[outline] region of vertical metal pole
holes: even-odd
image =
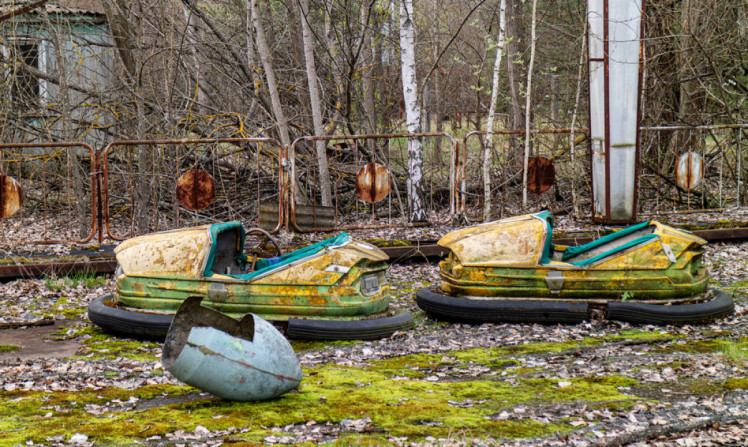
[[[645,58],[644,52],[645,20],[646,0],[641,0],[640,20],[639,41],[639,66],[638,83],[637,106],[636,132],[635,149],[634,185],[632,211],[632,215],[631,219],[635,222],[637,218],[639,187],[639,182],[641,169],[640,165],[641,151],[640,147],[641,141],[640,135],[641,133],[640,127],[642,111],[643,85],[644,64]]]
[[[718,192],[719,202],[719,207],[722,208],[723,181],[723,175],[724,153],[724,148],[721,143],[719,146],[720,154],[719,177],[719,188]]]
[[[5,218],[0,217],[0,241],[5,242],[5,230],[4,226]],[[0,150],[0,180],[4,180],[4,164],[3,160],[4,150]],[[0,182],[0,210],[4,211],[5,206],[4,205],[5,201],[3,185]],[[20,181],[20,175],[19,178]]]
[[[655,131],[657,135],[657,164],[656,166],[658,169],[661,164],[661,143],[662,143],[661,139],[662,131]],[[656,175],[655,177],[657,182],[656,187],[656,210],[659,210],[660,204],[660,190],[662,181],[660,177]]]
[[[156,157],[158,150],[158,144],[152,152],[152,185],[153,207],[153,226],[152,231],[158,231],[158,215],[157,211],[158,207],[158,189],[156,184],[157,180],[157,166]]]
[[[210,151],[211,153],[212,174],[215,184],[214,188],[218,186],[218,182],[215,182],[216,176],[216,159],[217,143],[214,148]],[[212,201],[213,215],[213,221],[216,222],[217,208],[217,202],[215,199]]]
[[[737,161],[737,170],[738,174],[737,183],[737,203],[738,207],[742,207],[742,160],[743,156],[742,151],[742,140],[743,128],[739,128],[737,143],[737,150],[738,154]]]
[[[391,140],[389,137],[387,140],[387,168],[391,174],[391,178],[395,176],[392,170],[391,157]],[[392,193],[387,195],[388,205],[388,224],[391,224],[392,199]]]
[[[258,223],[258,227],[262,227],[261,223],[262,215],[260,208],[261,208],[261,199],[260,194],[261,184],[260,157],[261,154],[260,149],[260,143],[255,143],[256,172],[257,180],[256,184],[257,186],[257,203]],[[278,209],[282,206],[283,201],[281,188],[279,188],[278,193]],[[278,154],[279,158],[283,158],[283,152],[280,148]],[[279,185],[280,183],[280,178],[283,174],[281,169],[278,174],[279,176]]]
[[[687,152],[688,157],[687,158],[687,163],[686,182],[687,188],[687,210],[690,211],[690,202],[691,180],[692,182],[691,176],[691,172],[692,162],[691,158],[692,156],[690,148]],[[689,145],[691,145],[693,140],[692,131],[690,128],[688,131],[688,136],[687,140]]]
[[[604,221],[610,222],[611,207],[610,194],[611,196],[610,183],[610,123],[610,118],[609,111],[610,107],[609,94],[610,83],[609,68],[610,55],[609,40],[609,0],[604,0],[604,26],[603,41],[605,58],[604,67],[604,133],[605,143],[603,148],[605,159],[605,190]]]
[[[98,239],[99,244],[103,244],[103,221],[102,186],[102,172],[101,149],[94,151],[95,178],[97,209],[96,213],[97,215]]]
[[[73,221],[71,213],[72,208],[71,187],[70,183],[71,171],[70,154],[69,150],[66,150],[66,178],[67,202],[67,219],[69,235],[71,236],[75,230],[73,230]]]
[[[46,167],[47,160],[46,147],[43,147],[42,150],[43,154],[42,158],[43,188],[43,214],[44,218],[43,231],[43,240],[47,241],[47,223],[48,225],[47,216],[47,200],[48,194],[47,190]]]
[[[234,178],[234,197],[233,204],[231,208],[232,210],[231,217],[234,219],[239,219],[238,210],[238,166],[237,155],[238,151],[233,149],[232,155],[234,168],[233,172]]]

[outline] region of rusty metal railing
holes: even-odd
[[[640,181],[649,198],[642,206],[642,211],[649,214],[674,213],[686,213],[721,210],[731,206],[741,207],[746,205],[745,170],[745,151],[747,144],[748,124],[689,126],[658,126],[641,128],[641,149],[642,157]],[[680,178],[675,174],[680,170],[684,178]],[[710,194],[716,190],[716,197]],[[695,158],[700,163],[692,163]]]
[[[97,151],[83,142],[0,143],[0,243],[23,244],[88,243],[98,234],[99,243],[106,237],[116,241],[143,232],[237,218],[277,233],[282,227],[304,232],[430,224],[408,222],[405,192],[398,187],[407,174],[407,139],[416,137],[425,138],[425,183],[432,217],[448,203],[449,218],[475,210],[482,204],[483,143],[471,141],[486,131],[472,131],[459,142],[446,133],[313,136],[299,137],[289,148],[272,138],[177,139],[116,141]],[[699,212],[746,206],[747,196],[745,185],[747,124],[730,125],[641,127],[640,187],[643,195],[640,207],[646,214]],[[567,191],[572,178],[580,182],[576,197],[585,202],[593,200],[578,172],[558,160],[566,160],[571,151],[569,129],[532,129],[532,155],[546,157],[560,167],[563,191]],[[494,174],[502,179],[492,182],[492,198],[500,191],[502,216],[508,195],[517,193],[508,182],[522,174],[521,163],[511,164],[512,140],[520,160],[523,146],[524,131],[495,131]],[[310,163],[301,171],[297,162],[307,155],[299,152],[299,144],[321,141],[337,144],[339,150],[327,151],[334,204],[326,222],[318,204],[319,174],[310,147]],[[372,162],[380,164],[381,171],[393,177],[391,192],[371,191],[366,203],[356,195],[353,185],[360,169]],[[588,161],[587,129],[576,129],[576,156]],[[308,222],[300,223],[300,208],[294,199],[300,191],[311,198]],[[675,174],[678,163],[685,164],[681,180]],[[438,207],[435,196],[449,194]],[[438,149],[435,142],[446,140],[449,146]]]
[[[407,164],[407,154],[392,154],[392,140],[413,138],[440,139],[448,139],[450,154],[454,152],[455,141],[449,134],[442,132],[413,133],[402,133],[367,135],[304,136],[293,141],[289,151],[290,169],[288,210],[286,226],[300,232],[329,231],[387,227],[407,225],[415,226],[428,225],[428,223],[413,223],[408,221],[406,208],[403,204],[407,199],[399,189],[397,179],[408,174],[401,171],[403,160]],[[381,165],[391,174],[399,217],[402,222],[398,224],[393,224],[392,194],[386,194],[388,209],[386,223],[376,222],[376,203],[370,203],[371,220],[368,224],[352,224],[343,222],[341,207],[344,193],[349,206],[354,211],[347,213],[353,216],[353,221],[358,222],[361,214],[352,190],[342,191],[344,180],[355,177],[366,164],[363,158]],[[331,164],[329,154],[327,155],[331,173],[331,177],[333,211],[325,210],[316,201],[317,190],[320,183],[318,170],[308,168],[311,164],[307,164],[307,172],[304,173],[311,188],[308,195],[314,195],[310,203],[307,221],[303,225],[298,222],[298,210],[295,198],[300,191],[298,179],[301,174],[297,169],[296,159],[300,157],[296,148],[301,142],[338,141],[340,146],[352,146],[352,149],[339,149]],[[429,186],[429,208],[434,211],[434,185],[440,184],[439,180],[435,180],[437,169],[432,169],[426,179]],[[387,152],[374,150],[364,151],[358,145],[359,140],[367,141],[372,149],[379,140],[386,140]],[[436,167],[443,161],[439,150],[431,147],[432,164]],[[453,178],[453,167],[450,162],[449,175],[444,175],[444,181],[451,183]],[[309,153],[314,153],[313,147]]]
[[[96,151],[85,143],[73,142],[51,142],[47,143],[0,143],[0,208],[2,215],[0,222],[0,243],[25,244],[86,243],[92,240],[98,230],[97,221],[98,212],[95,198],[99,196],[98,192]],[[14,227],[14,235],[31,235],[31,237],[8,237],[8,226]],[[55,219],[55,226],[51,227],[51,215],[57,217],[64,212],[64,219]],[[68,227],[59,227],[60,222]],[[79,237],[72,236],[78,231]],[[28,210],[32,205],[37,208]]]
[[[109,238],[120,241],[126,237],[113,231],[115,224],[129,226],[128,236],[147,231],[176,228],[182,226],[181,215],[191,213],[193,225],[205,222],[243,218],[263,226],[260,210],[261,206],[263,184],[270,185],[269,192],[277,195],[277,220],[264,226],[273,233],[279,231],[284,221],[284,198],[286,194],[283,171],[285,148],[277,140],[269,138],[218,138],[214,139],[176,139],[119,141],[109,144],[102,152],[102,160],[104,225]],[[243,200],[251,191],[253,182],[256,189],[256,206],[252,208]],[[145,207],[149,207],[151,222],[145,223]],[[118,164],[113,163],[114,154],[119,152]],[[254,151],[247,150],[246,145],[254,145]],[[149,151],[144,148],[157,146]],[[253,175],[250,165],[256,170]],[[250,156],[250,152],[254,154],[254,161]],[[248,211],[252,218],[247,218]]]
[[[462,145],[457,145],[453,156],[455,168],[453,193],[451,193],[453,213],[466,215],[468,208],[482,207],[484,194],[483,187],[483,154],[484,144],[483,140],[475,147],[470,145],[471,138],[488,135],[487,131],[472,131],[465,135],[462,141]],[[584,143],[589,129],[534,129],[529,132],[535,140],[532,145],[530,157],[544,157],[552,162],[572,152],[575,146],[576,150],[585,149]],[[522,174],[523,164],[512,166],[510,158],[510,149],[511,139],[516,139],[516,159],[521,161],[523,154],[525,130],[498,130],[491,133],[500,140],[494,142],[494,147],[499,146],[501,152],[492,151],[492,157],[499,168],[499,174],[501,178],[497,186],[501,188],[501,201],[500,216],[504,215],[508,182]],[[469,191],[469,179],[467,173],[473,173],[473,184],[480,184],[480,194]],[[540,206],[539,201],[540,194],[536,194],[536,208]],[[468,207],[470,197],[478,198]],[[550,141],[540,140],[539,137],[550,137]],[[482,215],[478,217],[474,216],[472,220],[482,220]],[[562,139],[560,135],[567,135],[571,138]],[[569,143],[574,139],[574,146]],[[499,159],[495,160],[496,155],[500,155]]]

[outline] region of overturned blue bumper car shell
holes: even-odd
[[[162,365],[181,381],[222,398],[235,401],[256,401],[272,399],[297,387],[302,379],[301,367],[291,345],[272,324],[252,314],[248,314],[238,320],[216,311],[200,306],[201,297],[191,297],[184,301],[175,315],[167,335],[162,354]]]

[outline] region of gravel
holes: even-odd
[[[706,258],[715,284],[735,294],[736,314],[703,326],[638,326],[639,331],[654,336],[680,335],[657,343],[628,339],[610,341],[613,336],[631,327],[621,322],[595,321],[574,325],[488,324],[475,325],[438,323],[428,319],[419,319],[417,330],[397,333],[388,339],[330,346],[298,353],[304,368],[327,363],[362,366],[374,360],[422,353],[437,354],[453,350],[521,345],[526,343],[580,341],[587,338],[606,339],[603,343],[562,352],[517,356],[518,367],[533,371],[525,377],[557,380],[560,388],[575,376],[617,375],[639,381],[636,404],[629,410],[590,408],[584,402],[521,406],[490,416],[497,421],[530,418],[541,423],[567,421],[578,428],[571,434],[541,439],[474,439],[462,436],[416,440],[388,438],[393,445],[432,445],[667,446],[745,445],[748,434],[748,389],[717,393],[696,393],[684,386],[684,381],[705,379],[714,384],[746,377],[746,362],[729,358],[718,352],[690,352],[669,347],[711,340],[744,340],[748,334],[748,257],[748,242],[708,244]],[[163,371],[160,362],[135,360],[121,357],[88,359],[47,356],[22,359],[12,353],[0,353],[0,390],[72,391],[113,387],[132,390],[148,385],[180,383]],[[0,324],[29,324],[48,318],[72,328],[66,335],[77,341],[76,331],[89,325],[85,313],[75,315],[94,298],[113,289],[112,281],[91,289],[80,283],[52,290],[47,280],[34,279],[13,281],[0,285]],[[301,424],[270,428],[273,434],[264,438],[266,444],[335,442],[345,434],[366,432],[376,427],[369,418],[334,421],[307,421]],[[393,292],[392,305],[418,313],[413,294],[421,287],[439,283],[436,264],[408,263],[391,266],[389,273]],[[245,428],[212,432],[200,426],[193,432],[178,431],[145,440],[152,445],[218,445],[242,434]],[[454,380],[460,373],[480,377],[485,370],[454,371],[447,362],[421,380]],[[145,403],[136,401],[114,402],[88,410],[93,416],[113,411],[132,410]],[[72,432],[66,437],[50,438],[47,445],[94,445],[86,435]],[[386,228],[375,235],[394,239],[413,235]],[[160,345],[138,348],[160,359]],[[493,377],[511,383],[515,375]],[[475,405],[472,401],[455,402],[451,406]],[[83,344],[76,354],[90,355]],[[3,341],[9,330],[0,330]],[[433,235],[420,233],[425,239]]]

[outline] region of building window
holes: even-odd
[[[20,64],[39,70],[39,58],[38,45],[33,42],[18,42],[15,46],[15,57],[19,65],[14,74],[14,81],[12,89],[12,94],[14,103],[20,106],[27,106],[37,105],[40,94],[40,90],[39,79],[34,75],[23,68]]]

